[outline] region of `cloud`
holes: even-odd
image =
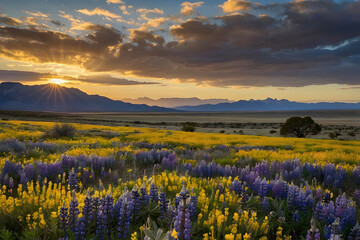
[[[187,2],[183,2],[181,5],[182,7],[180,11],[180,14],[184,16],[190,16],[194,14],[195,8],[197,8],[201,6],[204,2],[193,2],[195,3]]]
[[[73,16],[62,11],[59,11],[59,16],[66,19],[71,22],[71,26],[70,30],[87,30],[89,26],[93,25],[93,23],[74,18]]]
[[[12,26],[19,26],[21,22],[21,21],[15,18],[10,17],[5,15],[1,15],[0,18],[0,23],[1,23]]]
[[[49,19],[48,15],[43,13],[39,11],[34,12],[26,11],[24,12],[32,16],[45,19]]]
[[[143,20],[150,20],[153,19],[147,16],[150,14],[157,14],[162,15],[164,13],[163,10],[156,8],[152,9],[140,8],[136,10],[136,12],[140,13],[140,18],[138,19]]]
[[[69,64],[72,65],[81,65],[85,62],[89,62],[89,60],[94,61],[97,57],[102,55],[106,52],[111,52],[110,47],[121,43],[123,39],[121,33],[114,29],[103,26],[95,25],[88,25],[85,29],[92,32],[81,38],[76,38],[64,33],[31,28],[29,29],[25,29],[9,27],[0,27],[0,35],[1,35],[7,38],[0,41],[0,56],[24,61],[37,62],[49,62]]]
[[[65,26],[60,22],[62,21],[55,20],[51,20],[50,22],[55,25],[59,27],[61,26]]]
[[[128,86],[135,85],[148,85],[161,84],[157,82],[153,82],[139,81],[129,80],[125,78],[120,78],[114,77],[109,74],[99,74],[101,75],[87,76],[81,76],[78,78],[72,80],[88,83],[106,85]]]
[[[123,5],[119,7],[122,11],[123,14],[126,15],[130,15],[129,11],[127,10],[127,6],[125,5]]]
[[[241,0],[227,0],[227,1],[220,5],[219,6],[223,11],[225,13],[230,13],[238,11],[246,11],[250,10],[252,4],[251,1]]]
[[[38,81],[43,77],[47,75],[45,74],[35,72],[25,71],[5,70],[0,70],[0,81],[5,82],[31,82]]]
[[[124,2],[120,0],[106,0],[106,1],[109,5],[110,3],[115,4],[124,4]]]
[[[159,18],[148,19],[146,23],[141,24],[140,30],[148,30],[150,28],[154,28],[158,27],[166,22],[169,19],[162,17],[157,17]]]
[[[93,84],[112,85],[122,86],[139,85],[148,85],[159,84],[161,83],[150,81],[141,81],[129,80],[125,78],[120,78],[114,77],[110,74],[100,74],[82,75],[75,77],[64,75],[55,74],[49,73],[43,73],[27,71],[5,70],[0,70],[0,82],[33,82],[44,81],[49,80],[53,78],[57,78],[65,80],[69,82],[81,82]]]
[[[51,20],[48,15],[39,11],[32,12],[28,11],[23,11],[27,14],[31,16],[24,16],[23,19],[23,24],[28,25],[32,27],[49,28],[49,26],[43,22],[51,22]]]
[[[108,18],[113,18],[118,19],[123,17],[119,15],[118,15],[107,10],[96,7],[96,8],[92,10],[84,9],[80,9],[76,11],[78,12],[85,15],[91,16],[95,15],[104,16]]]
[[[149,9],[144,8],[140,8],[135,11],[138,12],[142,14],[147,14],[151,13],[158,14],[162,14],[164,13],[163,10],[157,9],[159,8]]]
[[[129,36],[111,27],[89,24],[83,27],[83,35],[75,36],[64,33],[31,28],[27,29],[13,26],[0,26],[0,56],[9,59],[41,63],[60,63],[79,66],[91,72],[113,72],[127,78],[131,76],[159,79],[167,79],[190,83],[223,87],[232,86],[255,86],[294,87],[318,84],[336,84],[359,85],[360,70],[360,2],[334,2],[329,0],[303,1],[265,5],[252,5],[255,11],[236,13],[211,18],[197,17],[170,27],[169,31],[170,37],[165,33],[160,36],[158,30],[167,21],[168,17],[148,18],[142,29],[131,29]],[[83,24],[77,20],[71,19],[78,24]],[[261,11],[261,15],[252,12]]]

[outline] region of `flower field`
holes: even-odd
[[[73,124],[77,131],[75,137],[44,138],[44,133],[55,124],[48,122],[0,121],[0,239],[178,239],[182,240],[199,239],[213,240],[288,239],[331,239],[360,240],[360,141],[348,141],[286,138],[184,132],[142,128]]]

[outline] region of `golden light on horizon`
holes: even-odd
[[[62,79],[52,78],[54,79],[50,79],[49,82],[55,84],[60,85],[66,83],[67,81]]]

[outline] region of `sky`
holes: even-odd
[[[171,97],[226,98],[231,100],[275,98],[306,102],[331,101],[360,102],[360,1],[306,0],[284,1],[261,0],[257,1],[237,0],[210,0],[196,1],[162,0],[0,0],[0,81],[20,82],[28,85],[51,83],[78,88],[90,94],[97,94],[116,99],[146,97],[154,98]]]

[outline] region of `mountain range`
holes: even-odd
[[[134,104],[146,104],[150,106],[159,106],[169,108],[174,108],[184,106],[194,106],[208,104],[215,104],[222,103],[231,102],[230,100],[226,99],[200,99],[196,97],[188,98],[164,98],[154,99],[146,97],[143,97],[139,98],[135,98],[137,99],[130,98],[126,98],[122,99],[122,101],[127,102]]]
[[[194,106],[185,106],[177,107],[176,109],[184,111],[270,111],[293,110],[322,110],[355,109],[360,109],[360,103],[327,102],[309,103],[304,103],[286,100],[286,99],[279,100],[271,98],[268,98],[264,100],[242,100],[230,103],[209,104]]]
[[[76,88],[70,88],[54,84],[34,85],[25,85],[15,82],[2,82],[0,85],[0,110],[40,111],[65,112],[163,112],[186,111],[245,111],[270,111],[293,110],[326,110],[349,109],[360,109],[360,103],[327,102],[311,103],[304,103],[291,101],[284,99],[280,100],[269,98],[262,100],[243,100],[232,102],[226,99],[209,99],[187,98],[164,98],[156,100],[148,98],[140,98],[141,101],[148,100],[150,105],[157,104],[168,107],[151,106],[144,104],[133,104],[140,101],[135,101],[131,103],[120,101],[97,95],[90,95]],[[178,106],[183,104],[188,104],[184,106]]]
[[[149,112],[149,111],[153,112],[176,111],[176,110],[142,104],[134,104],[117,101],[98,95],[89,95],[79,89],[60,86],[55,84],[35,85],[24,85],[20,83],[10,82],[2,82],[0,85],[0,110],[40,111],[67,112]]]

